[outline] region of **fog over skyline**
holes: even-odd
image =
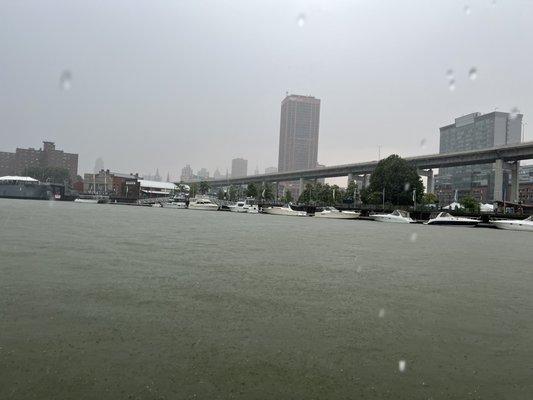
[[[162,177],[178,177],[182,167],[189,163],[195,171],[205,166],[211,175],[217,166],[223,175],[235,156],[248,159],[248,173],[277,165],[281,101],[286,93],[312,95],[321,99],[318,162],[328,165],[376,160],[380,144],[382,157],[394,153],[404,156],[439,152],[439,127],[453,122],[455,117],[474,112],[508,111],[517,107],[528,124],[533,113],[533,51],[533,2],[524,0],[430,1],[181,1],[0,1],[0,151],[14,151],[16,147],[40,147],[42,140],[54,140],[60,150],[79,153],[79,173],[92,172],[96,158],[103,157],[106,168],[119,172],[154,173],[157,167]],[[448,69],[454,70],[455,90],[449,90]],[[526,125],[525,140],[533,140],[533,126]],[[71,74],[64,86],[59,83],[64,70]],[[471,68],[478,70],[475,79],[468,78]]]

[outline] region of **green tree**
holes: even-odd
[[[460,202],[461,204],[467,211],[472,212],[479,212],[480,210],[480,206],[477,200],[475,199],[471,196],[466,196],[462,198]]]
[[[439,203],[438,197],[433,193],[425,193],[422,198],[422,203],[425,204],[435,204]]]
[[[219,188],[217,194],[217,198],[220,200],[224,200],[225,196],[225,194],[222,188]]]
[[[293,200],[292,194],[290,190],[286,189],[283,198],[282,196],[282,201],[287,204],[288,203],[292,202]]]
[[[199,189],[200,194],[204,195],[208,193],[210,188],[210,186],[209,182],[205,181],[201,181],[199,184],[198,191]]]
[[[315,191],[313,186],[311,183],[307,183],[305,186],[304,190],[300,194],[298,199],[298,203],[304,204],[308,204],[314,201],[316,201],[316,191]]]
[[[229,200],[232,201],[236,201],[238,197],[238,190],[234,185],[230,186],[228,192]]]
[[[246,192],[246,196],[248,197],[257,198],[259,193],[258,194],[258,189],[256,185],[257,184],[251,183],[247,185]]]
[[[67,168],[59,167],[43,167],[35,166],[33,167],[28,167],[23,171],[23,175],[29,176],[42,182],[63,183],[66,181],[69,181],[69,171]]]
[[[189,194],[191,198],[197,197],[196,196],[198,192],[198,184],[196,183],[190,183],[189,186],[190,187]]]
[[[416,202],[420,203],[422,199],[424,188],[422,181],[415,168],[406,161],[397,155],[392,155],[382,160],[378,164],[370,179],[370,185],[362,191],[363,201],[376,200],[374,193],[380,193],[380,198],[385,188],[385,202],[400,205],[413,205],[413,190],[416,190]]]
[[[260,199],[269,200],[273,200],[275,197],[275,189],[273,184],[271,183],[264,183],[262,187],[261,193],[258,195],[262,198]]]

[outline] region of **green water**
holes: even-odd
[[[0,199],[0,399],[435,399],[532,399],[533,391],[533,233],[474,228],[409,225],[135,207]],[[399,360],[405,360],[405,371],[399,372]]]

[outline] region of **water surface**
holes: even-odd
[[[474,228],[391,224],[152,208],[0,199],[0,399],[121,399],[355,399],[530,399],[533,392],[533,266],[531,233]],[[399,371],[399,361],[405,361],[405,371]]]

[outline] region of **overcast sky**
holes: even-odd
[[[80,173],[92,171],[96,157],[103,157],[106,167],[119,172],[159,173],[176,177],[187,162],[195,171],[203,167],[225,171],[234,156],[249,159],[249,171],[277,165],[280,107],[285,92],[314,95],[322,100],[318,162],[328,165],[376,159],[380,144],[382,156],[395,152],[403,156],[438,152],[438,128],[466,113],[519,109],[528,123],[533,112],[533,2],[526,0],[428,1],[333,1],[244,0],[136,1],[48,1],[0,0],[0,151],[14,151],[16,147],[40,147],[42,139],[54,140],[58,148],[80,154]],[[67,69],[73,75],[69,91],[60,85],[60,75]],[[453,69],[456,89],[450,92],[446,70]],[[526,139],[533,140],[533,126],[526,126]],[[477,68],[477,78],[470,81],[468,71]]]

